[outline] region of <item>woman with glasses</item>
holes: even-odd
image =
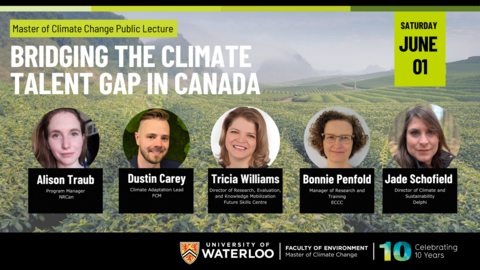
[[[354,115],[347,115],[337,111],[331,110],[323,113],[312,125],[310,129],[309,145],[318,151],[321,155],[327,159],[327,168],[353,168],[349,163],[349,159],[366,145],[369,138],[365,133],[359,120]]]

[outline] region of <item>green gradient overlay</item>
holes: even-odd
[[[91,9],[92,12],[220,12],[222,7],[218,6],[92,6]]]
[[[336,12],[334,11],[346,12],[350,12],[350,6],[92,6],[92,11],[97,12],[149,12]]]
[[[93,12],[351,12],[386,12],[413,11],[426,12],[430,11],[443,12],[476,12],[480,11],[480,6],[0,6],[0,12],[46,12],[50,11],[63,12],[67,11],[86,12],[92,11]]]
[[[409,11],[413,11],[426,12],[430,11],[445,12],[449,11],[452,12],[467,11],[465,12],[472,11],[480,11],[480,6],[352,6],[351,9],[352,12],[370,12],[374,11],[381,12],[390,12]]]
[[[67,11],[84,12],[88,12],[92,11],[91,6],[0,6],[0,12],[63,12]]]
[[[112,38],[117,37],[177,37],[177,20],[10,20],[10,37],[100,37],[108,37]],[[165,28],[171,29],[173,31],[161,32]],[[103,30],[95,30],[97,29],[105,29]],[[21,29],[26,29],[26,31]]]

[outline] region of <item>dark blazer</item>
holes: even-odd
[[[442,168],[447,168],[453,160],[455,157],[454,155],[443,150],[442,151],[441,159],[442,161]],[[410,158],[411,158],[415,165],[415,168],[428,168],[424,163],[419,161],[414,157],[409,154]]]

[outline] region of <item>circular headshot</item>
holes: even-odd
[[[141,112],[131,119],[127,125],[123,137],[123,146],[125,154],[132,167],[137,168],[178,168],[186,158],[190,145],[189,134],[185,124],[177,115],[167,110],[159,109],[150,109]]]
[[[460,146],[460,134],[459,129],[452,115],[440,107],[432,104],[423,104],[409,107],[398,115],[390,129],[389,136],[389,148],[395,161],[403,168],[447,168],[452,162],[458,154]]]
[[[321,168],[352,168],[358,166],[367,155],[370,144],[370,135],[368,127],[365,121],[359,114],[352,110],[344,107],[329,107],[319,112],[312,117],[307,125],[304,135],[304,143],[307,154],[314,164]]]
[[[278,153],[280,145],[280,135],[277,126],[271,117],[261,110],[251,107],[238,107],[224,113],[217,121],[212,131],[211,138],[211,145],[212,151],[219,164],[225,168],[266,168],[273,163]]]
[[[45,168],[88,168],[94,160],[98,152],[99,146],[99,136],[98,131],[93,122],[89,117],[82,112],[72,108],[59,108],[49,112],[42,117],[35,127],[32,136],[32,143],[34,154],[39,163]]]

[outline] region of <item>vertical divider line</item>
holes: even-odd
[[[281,242],[279,242],[279,260],[281,260]]]

